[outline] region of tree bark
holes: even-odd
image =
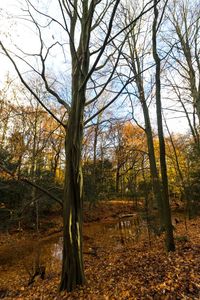
[[[74,36],[77,13],[77,0],[75,3],[74,14],[71,23],[71,47],[72,69],[72,98],[71,107],[66,128],[65,150],[66,156],[65,179],[64,186],[63,221],[64,225],[62,270],[60,286],[60,290],[66,290],[69,292],[76,288],[76,286],[85,284],[85,278],[83,264],[82,235],[83,193],[83,181],[81,161],[83,134],[83,123],[84,108],[86,100],[86,85],[83,83],[88,73],[89,65],[89,48],[90,28],[92,20],[92,16],[89,16],[88,5],[88,1],[83,1],[82,6],[83,10],[82,14],[81,32],[79,44],[76,54],[74,47],[75,43]]]
[[[175,251],[175,247],[173,233],[173,228],[171,218],[171,211],[169,201],[168,184],[167,167],[166,162],[165,143],[163,130],[162,117],[161,91],[161,82],[160,78],[161,70],[161,63],[160,58],[157,51],[157,31],[158,11],[156,3],[156,0],[154,0],[154,16],[152,32],[153,53],[153,57],[155,61],[156,67],[156,73],[155,77],[156,83],[156,111],[157,117],[158,135],[159,139],[160,161],[161,175],[162,179],[163,197],[164,220],[166,235],[166,239],[165,239],[167,251]]]
[[[120,167],[117,163],[116,174],[116,187],[115,187],[117,195],[119,193],[119,189],[120,177]]]
[[[132,61],[131,64],[132,69],[134,74],[136,78],[136,84],[138,92],[138,96],[142,107],[145,125],[145,132],[147,141],[148,153],[150,168],[151,180],[153,189],[153,193],[158,207],[160,220],[160,224],[162,227],[163,223],[163,211],[162,196],[159,177],[156,161],[154,146],[153,138],[152,129],[149,113],[149,111],[145,97],[144,84],[143,86],[142,72],[140,60],[138,55],[137,46],[137,42],[135,37],[134,28],[131,34],[131,42],[129,39],[129,47]]]
[[[60,290],[64,290],[71,291],[78,285],[82,285],[85,283],[85,279],[83,265],[82,242],[82,173],[80,151],[82,140],[82,128],[79,128],[79,133],[75,130],[73,122],[70,123],[67,129],[67,136],[65,144],[66,158],[66,163],[64,195],[64,213],[63,217],[64,225],[63,250],[62,273],[60,286]]]
[[[140,99],[142,106],[145,123],[145,131],[147,140],[148,152],[150,167],[151,179],[153,188],[153,192],[158,206],[160,218],[160,224],[162,227],[163,223],[164,212],[163,209],[163,203],[161,191],[160,182],[157,168],[156,163],[155,153],[153,139],[152,131],[148,108],[146,102],[144,98],[144,96],[143,95]]]

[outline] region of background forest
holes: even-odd
[[[104,52],[105,70],[98,67],[94,78],[87,91],[88,98],[94,98],[88,102],[84,118],[89,120],[84,130],[82,157],[84,184],[84,200],[93,204],[102,199],[114,199],[118,197],[136,199],[144,198],[146,193],[152,199],[151,173],[149,160],[148,131],[151,131],[155,150],[156,163],[159,169],[159,142],[156,126],[155,100],[154,63],[152,59],[151,30],[152,10],[136,22],[130,31],[124,30],[116,41]],[[69,97],[70,83],[63,82],[64,72],[58,70],[59,62],[55,70],[49,65],[44,77],[37,75],[33,68],[28,74],[22,73],[32,92],[22,83],[18,82],[11,70],[1,77],[0,116],[1,125],[0,130],[0,149],[1,165],[8,169],[13,175],[1,171],[1,202],[17,214],[37,204],[40,212],[55,204],[53,200],[34,187],[17,179],[23,177],[41,186],[62,198],[65,159],[64,142],[65,134],[63,128],[45,107],[65,123],[68,117],[61,100],[65,96],[67,104]],[[161,89],[163,121],[166,149],[166,158],[169,182],[169,191],[172,204],[186,206],[189,213],[195,214],[198,203],[200,173],[199,158],[199,141],[200,97],[199,76],[200,72],[199,51],[199,16],[198,3],[186,1],[174,1],[167,4],[157,35],[159,56],[161,60]],[[115,32],[129,24],[140,12],[146,9],[147,4],[133,5],[124,2],[119,8],[122,24],[113,24]],[[47,41],[40,36],[41,43],[45,45],[46,56],[44,62],[51,62],[54,52],[50,53],[59,42]],[[24,49],[19,49],[21,64],[29,65],[29,58]],[[13,26],[18,22],[20,26],[25,26],[21,19],[12,17],[11,21],[10,38],[12,42]],[[32,13],[38,9],[27,2],[27,11],[33,19]],[[114,94],[120,94],[110,107],[108,105]],[[48,89],[44,90],[45,78],[49,83]],[[117,47],[122,44],[124,48],[118,54]],[[2,17],[7,19],[6,11],[2,9]],[[19,61],[19,53],[14,55]],[[38,96],[44,107],[37,100]],[[68,80],[69,70],[65,76]],[[51,88],[56,90],[55,96]],[[36,21],[32,20],[33,24],[37,25]],[[149,115],[149,125],[146,120]]]
[[[33,0],[13,1],[9,0],[7,6],[0,4],[1,28],[0,54],[2,61],[2,73],[0,81],[0,216],[3,221],[0,225],[2,230],[33,230],[39,233],[47,216],[63,213],[63,262],[60,289],[70,291],[85,283],[82,253],[82,218],[84,209],[95,210],[99,205],[106,205],[113,200],[127,200],[133,205],[135,210],[145,212],[146,219],[158,235],[165,231],[165,241],[167,252],[175,251],[171,211],[175,209],[183,214],[186,228],[187,221],[199,215],[200,205],[200,43],[199,3],[195,0],[149,1],[92,0],[80,1],[39,1]]]

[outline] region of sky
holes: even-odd
[[[1,32],[2,39],[11,50],[13,49],[13,44],[17,43],[21,47],[27,52],[32,52],[30,53],[38,52],[38,46],[37,37],[33,30],[31,26],[24,25],[24,21],[22,20],[16,24],[15,19],[9,19],[9,23],[7,20],[7,16],[4,12],[2,17],[1,15],[0,22],[0,26],[2,33]],[[173,113],[169,111],[166,114],[166,118],[171,132],[178,133],[176,132],[184,133],[187,129],[187,123],[186,118],[179,118],[180,114]],[[8,11],[12,14],[17,15],[21,14],[19,1],[15,0],[8,0],[4,1],[0,0],[0,11],[2,16],[2,9]],[[5,76],[8,72],[13,76],[17,76],[16,75],[11,64],[8,60],[4,55],[0,54],[1,65],[0,74],[0,84],[2,84],[4,80]],[[61,70],[62,70],[63,66],[63,58],[58,58],[62,56],[57,55],[56,63],[59,65],[55,66],[51,66]],[[48,39],[51,40],[53,35],[48,33]],[[21,70],[25,70],[25,66],[21,64],[20,65]],[[140,120],[140,110],[137,110],[137,113]],[[154,118],[153,122],[153,126],[156,127],[156,122]],[[164,105],[162,106],[167,106],[166,100],[164,100]],[[9,32],[9,35],[6,33]],[[24,1],[20,1],[23,3]]]
[[[1,40],[5,41],[6,46],[10,48],[11,50],[16,42],[25,49],[30,50],[34,49],[36,44],[36,40],[33,33],[31,33],[31,29],[26,26],[24,26],[18,22],[17,26],[16,23],[15,19],[9,18],[8,20],[8,14],[7,16],[6,12],[10,13],[14,15],[20,15],[21,13],[19,6],[18,1],[14,0],[8,0],[4,1],[0,1],[0,8],[1,16],[0,20],[1,36]],[[1,81],[3,76],[9,71],[9,72],[13,73],[13,69],[10,63],[7,58],[6,59],[4,55],[1,55],[1,66],[0,73]]]

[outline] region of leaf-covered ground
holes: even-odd
[[[107,205],[104,202],[101,206],[85,213],[84,238],[84,251],[85,271],[87,282],[85,286],[78,289],[71,293],[59,293],[58,291],[60,272],[60,264],[55,262],[50,263],[51,257],[46,256],[49,264],[44,281],[39,278],[31,285],[27,286],[28,276],[25,264],[24,265],[26,251],[31,251],[30,244],[25,244],[29,236],[24,235],[20,237],[16,235],[8,236],[2,235],[2,243],[0,246],[0,255],[7,255],[8,262],[1,265],[0,288],[0,298],[9,299],[45,299],[49,300],[54,299],[95,299],[93,300],[113,299],[200,299],[200,217],[187,222],[187,232],[186,230],[183,218],[179,217],[179,222],[176,226],[175,232],[176,248],[176,252],[167,254],[164,248],[163,236],[159,236],[151,235],[149,242],[148,235],[143,234],[137,239],[132,240],[130,228],[127,229],[127,237],[122,243],[120,234],[117,233],[117,229],[113,230],[112,224],[116,224],[119,216],[126,213],[132,213],[132,205],[117,204]],[[12,248],[15,244],[15,252],[19,259],[13,258]],[[21,249],[26,249],[24,253]]]

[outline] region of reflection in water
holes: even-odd
[[[40,276],[41,279],[44,279],[45,276],[55,270],[55,268],[60,266],[59,265],[61,264],[62,256],[62,238],[57,236],[52,239],[40,241],[35,243],[33,249],[33,251],[26,256],[24,258],[22,262],[23,265],[26,272],[29,276],[28,285],[32,284],[37,276]]]
[[[136,215],[131,216],[124,216],[118,219],[118,222],[106,223],[92,224],[86,228],[85,233],[89,236],[94,238],[94,243],[100,247],[101,247],[101,244],[106,243],[113,247],[117,249],[122,247],[126,244],[132,244],[136,243],[140,239],[150,240],[150,236],[146,220],[141,217],[142,216]]]
[[[4,266],[4,275],[0,279],[0,285],[7,280],[8,281],[12,280],[11,272],[15,270],[14,276],[16,276],[16,266],[20,267],[19,279],[22,273],[28,283],[28,277],[34,278],[34,274],[35,274],[44,267],[46,275],[55,272],[56,268],[60,270],[62,258],[63,238],[59,236],[55,236],[50,238],[39,241],[32,241],[34,240],[26,241],[25,245],[22,243],[17,245],[17,256],[14,248],[10,250],[10,259],[8,259]],[[132,217],[122,217],[117,222],[109,223],[92,223],[84,226],[84,253],[91,253],[91,249],[95,248],[102,249],[104,246],[119,249],[125,245],[135,243],[143,237],[148,239],[147,230],[147,223],[140,217],[136,215]],[[12,264],[8,264],[10,260],[12,260]]]
[[[94,243],[96,243],[96,240],[99,234],[103,234],[103,238],[105,241],[109,241],[115,244],[115,246],[124,245],[128,243],[132,243],[136,242],[140,239],[142,235],[146,236],[147,232],[147,227],[144,221],[138,216],[133,216],[135,217],[121,218],[118,222],[112,223],[104,223],[92,224],[84,229],[86,235],[90,237],[90,238],[94,238]],[[62,257],[63,237],[58,237],[52,241],[49,241],[47,246],[44,242],[40,248],[43,248],[42,255],[43,259],[48,256],[51,267],[55,264],[55,261],[60,261],[61,263]],[[86,240],[85,245],[85,249],[87,253],[91,245],[89,245]]]
[[[131,241],[138,241],[139,238],[141,234],[141,224],[139,218],[130,218],[128,219],[120,220],[118,224],[117,225],[117,229],[119,229],[121,243],[124,244]]]
[[[61,237],[59,237],[58,241],[55,243],[54,243],[52,251],[52,256],[57,259],[61,261],[62,259],[62,252],[63,242],[63,238]]]
[[[61,236],[57,235],[37,241],[35,240],[27,240],[21,243],[19,242],[15,247],[11,247],[9,255],[4,265],[0,266],[0,287],[3,288],[8,286],[12,286],[12,282],[23,281],[25,285],[32,285],[37,279],[41,280],[45,277],[50,276],[56,272],[60,272],[61,268],[62,258],[63,238]],[[84,252],[85,255],[92,255],[97,258],[101,256],[101,252],[113,250],[118,251],[123,250],[123,247],[129,245],[134,245],[138,240],[143,238],[148,239],[147,230],[147,222],[138,215],[135,215],[131,217],[122,217],[112,223],[101,223],[103,222],[95,223],[85,224],[83,230],[84,236],[83,240]],[[9,264],[10,260],[12,263]]]
[[[118,222],[112,223],[102,223],[90,224],[84,227],[84,233],[92,242],[92,246],[86,238],[84,245],[84,249],[85,253],[92,252],[87,250],[92,248],[89,247],[94,247],[103,241],[109,242],[108,245],[116,247],[116,248],[121,247],[126,244],[132,244],[136,242],[143,237],[148,239],[148,230],[146,222],[139,216],[135,216],[131,217],[124,217],[120,218]],[[56,238],[41,242],[38,247],[35,248],[34,254],[35,258],[40,257],[39,264],[45,264],[47,272],[54,270],[55,265],[61,264],[62,259],[63,237],[56,237]]]

